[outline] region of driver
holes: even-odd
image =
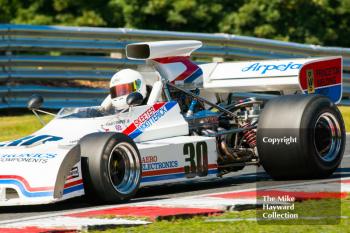
[[[101,105],[104,110],[109,110],[114,107],[117,110],[121,110],[125,109],[129,107],[126,100],[128,95],[134,92],[139,92],[145,100],[147,94],[145,81],[140,73],[134,70],[130,69],[124,69],[114,74],[110,82],[110,95],[105,99]]]

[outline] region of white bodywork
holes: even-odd
[[[2,195],[0,199],[0,206],[11,205],[21,205],[42,204],[54,202],[77,196],[83,195],[84,191],[79,154],[78,161],[71,163],[68,170],[59,170],[67,161],[63,161],[69,157],[68,153],[84,135],[95,132],[124,132],[134,139],[141,155],[143,169],[141,186],[146,186],[172,182],[178,182],[187,180],[184,170],[186,164],[183,152],[184,144],[189,143],[205,142],[208,147],[208,160],[209,166],[208,177],[216,176],[217,172],[215,139],[206,137],[194,137],[188,136],[188,124],[184,119],[176,102],[159,102],[151,106],[146,105],[134,107],[125,112],[105,116],[84,118],[85,111],[92,108],[68,109],[63,109],[60,114],[42,129],[33,134],[32,137],[20,139],[16,146],[11,146],[15,141],[1,143],[0,152],[0,188]],[[126,133],[127,127],[134,124],[141,133],[135,137],[135,130]],[[42,137],[41,140],[32,144],[27,141]],[[64,179],[64,186],[58,187],[59,179]],[[62,138],[58,140],[46,141],[49,137]],[[31,145],[24,146],[26,143]]]
[[[317,59],[292,59],[290,60],[286,59],[284,60],[254,61],[255,62],[238,62],[216,63],[206,64],[199,66],[204,70],[203,86],[206,90],[216,92],[240,92],[263,91],[300,90],[298,78],[299,76],[299,71],[303,65]]]
[[[164,80],[185,86],[200,87],[203,91],[202,95],[210,99],[216,93],[227,93],[241,91],[300,90],[300,72],[304,66],[328,60],[310,59],[295,59],[249,62],[221,63],[211,63],[198,66],[188,60],[188,56],[202,44],[198,41],[168,41],[162,42],[137,43],[128,46],[126,52],[129,59],[147,59],[147,65],[138,69],[146,80],[147,85],[153,86],[147,105],[132,107],[121,112],[103,112],[101,107],[62,109],[56,118],[40,130],[29,136],[18,140],[0,143],[0,206],[9,205],[20,205],[41,204],[54,202],[77,196],[83,195],[84,191],[80,161],[81,156],[78,142],[85,135],[96,132],[120,132],[126,134],[135,141],[142,158],[142,175],[141,186],[154,185],[215,177],[218,172],[217,160],[218,156],[215,137],[189,136],[189,127],[181,112],[177,102],[163,100],[162,91]],[[191,160],[188,150],[192,148],[199,148],[203,154],[201,172],[197,174],[188,170]],[[111,99],[107,97],[105,102]]]

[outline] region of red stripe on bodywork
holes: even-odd
[[[162,58],[152,59],[155,61],[162,64],[176,63],[179,62],[185,65],[186,69],[186,70],[173,80],[172,83],[173,83],[176,81],[182,81],[184,80],[192,74],[199,68],[196,64],[192,63],[189,59],[189,57],[165,57],[167,58]]]
[[[338,182],[346,184],[350,184],[350,179],[343,179],[339,181]]]
[[[32,192],[46,191],[50,191],[54,189],[54,187],[31,187],[26,179],[20,176],[14,175],[0,175],[0,179],[6,179],[17,180],[21,182],[24,186],[27,191]]]
[[[167,174],[174,173],[180,173],[184,172],[184,167],[182,167],[178,168],[164,169],[160,170],[146,171],[142,172],[142,176],[144,177],[147,176],[151,176]]]
[[[217,164],[209,164],[208,167],[209,169],[213,169],[218,167]]]
[[[160,103],[155,103],[153,106],[154,110],[157,111],[158,110],[166,104],[166,102],[158,102]]]
[[[134,123],[131,123],[122,133],[126,135],[128,135],[132,133],[132,132],[136,130],[136,127]]]
[[[78,185],[83,183],[83,180],[81,179],[79,180],[68,183],[67,182],[64,186],[64,188],[68,188],[73,186]]]

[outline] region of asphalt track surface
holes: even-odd
[[[129,202],[138,202],[150,200],[159,200],[168,198],[189,196],[222,192],[246,189],[264,185],[277,185],[291,183],[291,181],[275,181],[270,178],[267,174],[254,166],[249,166],[240,171],[232,173],[220,178],[207,181],[194,182],[183,184],[179,184],[165,185],[140,189],[135,198]],[[103,207],[103,205],[96,205],[90,203],[83,198],[75,198],[63,202],[49,205],[31,206],[5,207],[0,207],[0,226],[2,221],[31,217],[63,213],[80,210],[88,209],[92,207]],[[331,178],[342,177],[350,177],[350,143],[347,143],[346,149],[342,163],[339,169],[335,172]],[[350,135],[347,135],[347,142],[350,142]],[[305,182],[303,181],[292,181],[293,182]]]

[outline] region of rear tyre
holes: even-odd
[[[340,163],[344,152],[346,135],[344,123],[341,114],[335,104],[326,97],[318,95],[294,95],[280,97],[270,100],[265,106],[259,119],[257,134],[257,144],[258,154],[262,165],[268,174],[275,179],[297,179],[320,178],[328,177],[336,170]]]
[[[133,197],[139,188],[141,177],[141,161],[139,152],[133,140],[124,134],[116,133],[93,133],[82,138],[80,142],[82,157],[82,166],[85,191],[89,199],[102,202],[121,202],[126,201]]]

